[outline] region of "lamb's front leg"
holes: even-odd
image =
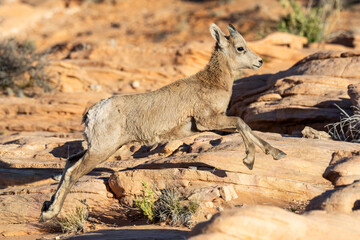
[[[241,118],[237,117],[232,117],[221,114],[215,115],[205,119],[196,119],[196,125],[199,130],[216,130],[233,129],[237,129],[240,133],[244,141],[244,144],[246,148],[246,156],[242,162],[251,170],[253,167],[255,156],[255,150],[254,143],[258,145],[266,154],[270,154],[277,160],[287,155],[280,150],[273,147],[268,143],[254,134],[251,129]]]
[[[257,146],[259,146],[262,151],[266,154],[271,154],[274,160],[278,160],[286,156],[286,153],[272,146],[267,142],[261,138],[256,135],[252,130],[241,118],[237,118],[242,129],[245,129],[242,131],[248,132],[251,139]]]
[[[246,151],[246,156],[243,160],[243,162],[251,171],[254,165],[255,155],[255,146],[248,132],[244,131],[243,126],[242,128],[241,122],[239,122],[237,117],[231,117],[224,115],[214,115],[207,118],[195,119],[197,128],[202,131],[209,130],[217,130],[236,129],[239,131],[243,139]]]

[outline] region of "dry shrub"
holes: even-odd
[[[0,89],[7,92],[8,94],[15,92],[20,96],[24,94],[24,90],[27,89],[37,87],[42,89],[45,91],[51,91],[52,89],[49,83],[51,78],[45,69],[48,64],[48,61],[45,55],[36,53],[34,44],[28,41],[20,42],[13,38],[11,38],[0,41]],[[29,91],[25,95],[32,95]]]
[[[332,123],[324,126],[328,128],[328,132],[332,137],[333,139],[343,141],[360,142],[360,110],[359,108],[354,106],[353,108],[355,113],[351,116],[338,106],[336,105],[339,109],[340,109],[341,113],[340,121],[338,122]]]

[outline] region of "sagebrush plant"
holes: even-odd
[[[341,113],[340,121],[338,122],[332,123],[325,126],[328,130],[328,132],[332,137],[332,138],[336,140],[345,141],[360,142],[360,108],[359,108],[355,106],[353,108],[355,113],[351,116],[338,106],[336,105],[339,109],[340,109]]]
[[[20,42],[14,38],[10,38],[0,41],[0,89],[8,91],[13,91],[19,94],[23,92],[23,90],[32,87],[39,87],[46,91],[51,91],[52,89],[50,85],[50,76],[46,71],[46,66],[49,64],[45,54],[37,54],[35,46],[32,42],[26,41]]]
[[[289,13],[280,20],[277,27],[279,31],[291,33],[296,35],[303,36],[307,38],[309,43],[323,41],[329,35],[334,28],[339,19],[340,7],[340,0],[320,1],[319,6],[317,7],[311,7],[310,4],[308,8],[304,8],[298,3],[293,0],[279,0],[283,7],[289,10]]]
[[[68,233],[68,234],[84,232],[86,229],[86,224],[88,217],[88,210],[86,206],[80,206],[82,207],[77,207],[74,211],[70,212],[65,216],[63,217],[59,217],[55,219],[55,223],[60,227],[63,233]]]
[[[160,195],[156,203],[155,212],[156,217],[162,222],[166,222],[173,226],[178,226],[183,225],[188,227],[192,224],[192,220],[193,216],[198,210],[200,205],[196,202],[192,201],[188,201],[183,197],[181,195],[179,191],[175,188],[167,188],[162,190]]]
[[[148,188],[146,183],[142,182],[143,188],[140,196],[135,196],[135,204],[148,219],[149,221],[154,222],[164,222],[169,224],[173,226],[178,226],[183,225],[189,227],[192,223],[192,219],[194,214],[196,214],[199,209],[200,205],[197,201],[188,201],[182,195],[176,187],[169,187],[161,190],[159,195],[155,194],[153,190]]]

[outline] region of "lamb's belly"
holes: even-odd
[[[137,133],[138,139],[136,140],[143,144],[152,145],[156,143],[177,139],[180,139],[185,137],[190,136],[198,132],[196,129],[195,122],[190,118],[184,121],[180,124],[174,124],[172,127],[167,125],[168,129],[162,128],[161,123],[148,126],[148,128],[146,129],[142,129],[141,133],[139,132]]]
[[[159,136],[159,140],[162,141],[167,141],[176,139],[180,139],[186,137],[191,136],[199,132],[196,128],[195,121],[194,122],[193,118],[189,118],[184,121],[184,122],[177,126],[173,128],[169,131]]]

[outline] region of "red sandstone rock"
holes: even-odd
[[[298,215],[285,210],[274,207],[262,206],[255,206],[253,207],[246,207],[239,209],[233,209],[221,212],[213,216],[209,221],[198,224],[190,234],[190,240],[209,240],[222,239],[226,240],[245,239],[270,239],[274,240],[291,239],[297,239],[301,240],[312,239],[327,239],[331,240],[342,239],[356,239],[360,238],[360,231],[358,228],[358,223],[360,219],[359,213],[345,214],[327,214],[323,212],[316,211],[303,215]]]

